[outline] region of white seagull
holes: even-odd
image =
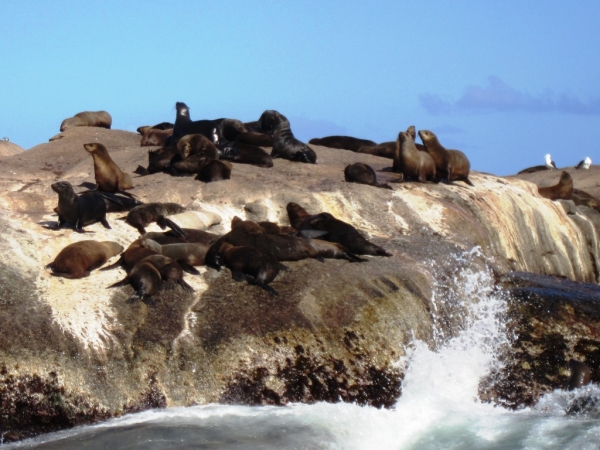
[[[578,165],[574,168],[579,169],[588,170],[590,167],[592,163],[591,158],[587,157],[586,156],[585,160],[580,161]]]
[[[550,154],[546,154],[545,157],[545,165],[547,168],[551,170],[556,169],[556,165],[555,164],[553,160],[552,162],[551,156]]]

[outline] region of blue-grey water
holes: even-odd
[[[556,391],[545,396],[534,408],[517,411],[511,411],[477,400],[478,381],[498,363],[495,357],[507,342],[502,318],[506,305],[502,295],[493,292],[490,274],[470,271],[467,267],[456,279],[455,301],[462,302],[470,317],[463,331],[434,350],[421,342],[414,342],[406,357],[396,363],[406,369],[402,396],[392,410],[386,410],[341,403],[308,405],[294,404],[283,407],[256,407],[212,405],[149,411],[124,417],[99,424],[46,435],[18,443],[0,446],[4,450],[17,448],[56,449],[146,449],[416,449],[420,450],[461,449],[540,449],[583,450],[600,449],[600,408],[593,403],[600,398],[600,389],[593,385],[570,392]],[[579,415],[566,414],[579,401],[587,405]],[[446,298],[434,298],[434,309],[442,302],[451,301]]]

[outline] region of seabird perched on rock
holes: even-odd
[[[546,154],[545,157],[545,165],[547,168],[551,170],[556,169],[556,165],[555,164],[553,160],[552,162],[551,156],[550,154]]]
[[[3,139],[5,142],[9,142],[9,138],[8,137],[4,137]]]
[[[588,170],[590,167],[592,163],[591,158],[587,157],[585,159],[579,162],[575,169],[579,169]]]

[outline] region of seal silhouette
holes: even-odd
[[[216,144],[218,143],[217,129],[219,124],[212,120],[206,120],[192,121],[190,117],[189,107],[184,102],[177,102],[175,106],[177,112],[173,130],[172,138],[169,145],[176,147],[179,140],[184,136],[190,134],[202,134]]]
[[[291,130],[289,121],[282,115],[279,116],[279,124],[274,128],[273,135],[273,149],[271,153],[271,158],[280,158],[307,163],[316,163],[317,157],[316,153],[306,144],[296,139]]]

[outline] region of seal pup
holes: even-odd
[[[100,127],[110,129],[112,124],[112,117],[107,111],[97,111],[95,112],[87,111],[76,113],[73,117],[63,120],[60,127],[60,131],[62,132],[71,128],[83,126]]]
[[[310,215],[303,207],[295,203],[289,202],[286,207],[290,223],[295,228],[305,237],[317,237],[332,242],[339,243],[351,253],[357,255],[393,256],[382,248],[370,242],[361,235],[352,225],[337,219],[332,215],[328,213],[322,213],[314,215]]]
[[[552,161],[551,156],[550,154],[546,154],[545,157],[545,167],[550,170],[552,170],[557,169],[557,168],[553,160]]]
[[[223,242],[217,251],[214,268],[218,271],[223,264],[231,271],[232,277],[235,281],[241,282],[245,280],[250,284],[257,285],[264,289],[272,295],[278,295],[278,292],[268,284],[273,281],[278,274],[280,270],[288,270],[288,267],[280,263],[273,255],[263,252],[257,248],[248,246],[234,246],[227,242]]]
[[[446,180],[450,184],[454,181],[462,181],[471,186],[474,184],[469,180],[470,162],[465,154],[459,150],[449,150],[442,146],[434,133],[428,130],[419,130],[419,135],[427,151],[434,160],[436,168],[436,176]]]
[[[436,165],[431,155],[425,151],[419,151],[414,143],[414,139],[409,131],[399,133],[396,143],[396,149],[393,161],[393,170],[402,173],[404,179],[415,179],[422,183],[436,179]]]
[[[58,215],[58,221],[57,226],[44,228],[56,229],[61,228],[66,222],[71,223],[77,232],[83,232],[83,227],[94,223],[99,222],[107,229],[111,228],[106,219],[107,206],[104,197],[98,193],[93,191],[89,191],[79,195],[75,193],[71,184],[65,181],[62,181],[51,184],[52,190],[58,194],[58,205],[55,211]]]
[[[584,363],[574,359],[569,360],[569,366],[571,374],[567,384],[567,390],[570,391],[591,383],[591,372],[588,366]]]
[[[361,147],[366,146],[373,147],[377,145],[374,141],[347,136],[341,136],[335,135],[333,136],[328,136],[321,138],[314,138],[309,141],[309,144],[322,146],[330,148],[342,149],[357,152]]]
[[[387,184],[378,182],[374,169],[369,165],[362,163],[355,163],[345,167],[344,171],[345,181],[355,183],[364,184],[376,187],[388,189],[392,190],[392,187]]]
[[[103,265],[112,257],[117,255],[123,251],[123,247],[116,242],[110,241],[85,240],[70,244],[61,250],[52,262],[45,266],[53,271],[52,275],[75,279],[89,276],[91,271]]]
[[[364,146],[358,149],[358,153],[364,153],[382,157],[386,158],[393,159],[396,147],[396,141],[391,141],[389,142],[384,142],[373,147],[369,146]]]
[[[205,183],[230,179],[232,167],[231,163],[228,161],[215,160],[211,160],[203,166],[199,170],[195,179],[199,180]]]
[[[291,161],[295,161],[307,163],[316,163],[317,157],[316,153],[309,146],[295,138],[291,130],[289,121],[282,116],[283,118],[279,124],[275,128],[273,134],[273,149],[271,153],[271,158],[280,158],[287,159]]]
[[[95,180],[96,178],[97,189],[109,192],[122,192],[133,188],[132,180],[130,175],[123,172],[111,158],[105,146],[99,143],[87,143],[82,146],[93,157]]]
[[[192,121],[190,115],[188,106],[182,102],[177,102],[175,106],[177,112],[173,130],[172,138],[170,142],[170,146],[176,147],[179,140],[184,136],[190,134],[201,134],[210,139],[214,144],[218,144],[217,127],[219,126],[212,120],[206,120]]]
[[[592,163],[591,158],[587,157],[585,159],[579,162],[575,168],[576,169],[580,170],[581,169],[585,170],[589,170],[590,167]]]
[[[573,182],[572,178],[568,172],[564,171],[561,174],[559,181],[556,185],[545,187],[538,187],[538,191],[539,195],[545,198],[552,200],[556,200],[560,199],[567,200],[571,199],[573,192]]]
[[[167,226],[184,238],[185,234],[181,228],[171,220],[165,217],[172,215],[179,214],[185,211],[184,207],[176,203],[150,203],[134,207],[126,216],[118,219],[123,220],[131,226],[137,229],[142,235],[146,233],[145,227],[154,221],[164,230]]]
[[[221,160],[227,160],[238,163],[254,165],[260,167],[271,168],[273,165],[273,160],[269,154],[264,150],[257,146],[240,142],[236,140],[235,142],[228,146],[227,146],[220,152],[219,156]]]

